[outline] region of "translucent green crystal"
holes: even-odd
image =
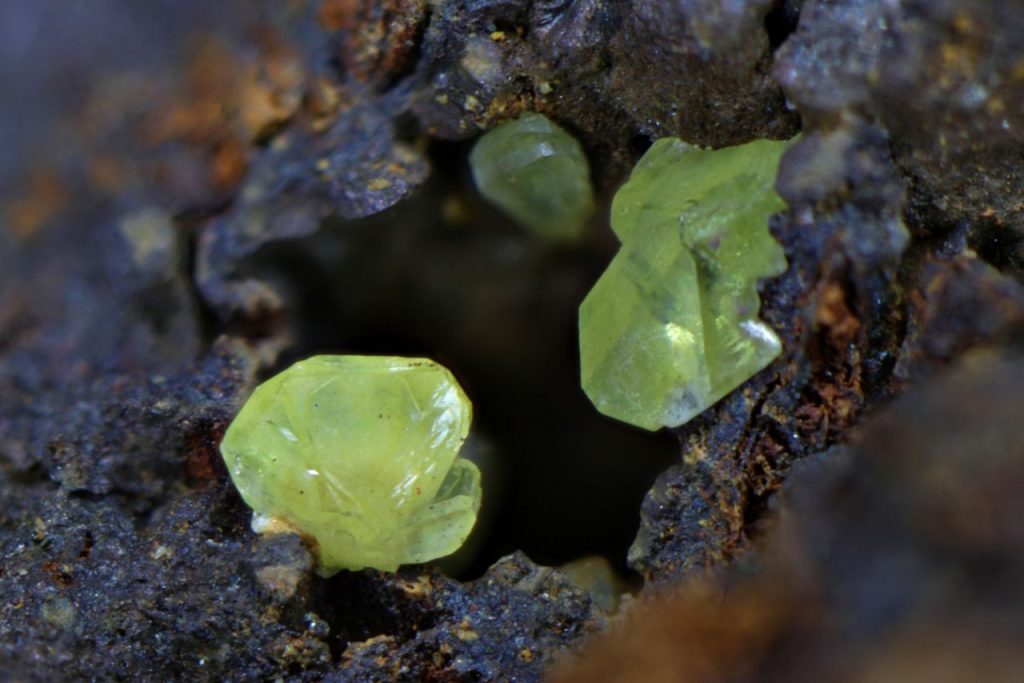
[[[233,480],[244,500],[254,511],[253,526],[258,532],[275,520],[293,526],[317,541],[320,573],[327,576],[341,569],[375,568],[390,571],[402,564],[423,562],[452,553],[464,542],[474,525],[481,498],[478,467],[457,455],[471,425],[471,404],[449,371],[430,360],[372,356],[317,356],[298,363],[257,387],[227,431],[220,448]]]
[[[759,279],[779,275],[787,267],[783,251],[768,233],[768,217],[786,206],[773,189],[777,167],[787,142],[760,141],[718,150],[699,149],[672,138],[659,139],[642,158],[613,200],[611,223],[623,246],[580,307],[581,380],[585,391],[600,412],[648,430],[681,425],[716,402],[771,362],[782,350],[776,334],[757,318],[760,303],[756,287]]]
[[[586,221],[593,209],[593,196],[588,163],[578,142],[570,135],[542,115],[529,112],[516,120],[505,123],[489,131],[478,140],[470,155],[471,170],[480,193],[537,237],[554,241],[573,241],[581,236]]]

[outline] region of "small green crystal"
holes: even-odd
[[[594,203],[588,163],[578,142],[570,135],[542,115],[529,112],[518,119],[502,124],[483,135],[474,146],[469,159],[474,179],[482,195],[499,207],[525,229],[540,238],[555,241],[573,241],[581,237],[587,219],[592,212]]]
[[[760,141],[718,150],[699,149],[672,137],[655,141],[613,200],[611,223],[623,246],[580,307],[581,386],[601,413],[649,430],[681,425],[722,398],[777,357],[782,349],[776,334],[757,318],[760,304],[756,288],[759,279],[781,274],[787,268],[784,253],[768,232],[768,218],[786,206],[774,190],[775,171],[788,142]]]
[[[472,406],[451,373],[431,360],[373,356],[317,356],[298,363],[258,386],[228,429],[220,447],[231,476],[243,499],[254,511],[253,526],[258,532],[280,521],[314,538],[318,547],[318,572],[326,576],[342,569],[375,568],[392,572],[401,564],[420,563],[452,553],[460,547],[474,526],[481,499],[478,467],[457,455],[470,427]]]

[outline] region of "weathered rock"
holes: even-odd
[[[679,430],[685,461],[663,474],[643,505],[640,530],[629,561],[650,580],[662,584],[718,566],[741,552],[760,520],[766,501],[781,485],[791,464],[841,442],[869,407],[903,389],[907,380],[920,378],[925,369],[933,371],[972,346],[1004,336],[1024,319],[1024,291],[1017,283],[955,250],[935,262],[926,243],[902,257],[908,238],[901,216],[903,192],[898,174],[889,161],[886,139],[877,128],[850,121],[833,132],[807,134],[783,159],[777,186],[791,209],[773,228],[791,263],[787,273],[762,288],[762,315],[783,340],[783,357],[709,412]]]
[[[796,466],[779,505],[773,505],[774,526],[761,539],[757,556],[714,577],[697,578],[653,599],[636,601],[611,632],[592,643],[581,660],[550,678],[554,681],[692,681],[754,679],[801,681],[865,679],[926,681],[945,676],[960,680],[980,674],[997,681],[1015,681],[1024,665],[1018,644],[1024,632],[1019,615],[1024,604],[1024,592],[1017,578],[1024,565],[1024,504],[1017,491],[1024,485],[1024,442],[1021,438],[1020,406],[1024,398],[1024,358],[1019,351],[985,351],[968,352],[943,378],[926,382],[865,423],[850,445],[829,450]]]
[[[295,130],[278,138],[272,146],[255,159],[232,212],[206,226],[199,240],[196,278],[207,303],[224,319],[272,320],[290,306],[285,294],[276,291],[271,283],[237,274],[246,259],[268,243],[306,237],[316,232],[327,219],[354,219],[378,213],[398,202],[425,181],[429,165],[419,152],[395,140],[392,115],[398,100],[393,94],[349,109],[326,131],[317,135],[305,130]]]
[[[542,112],[581,136],[593,162],[598,184],[609,189],[624,176],[648,141],[673,135],[693,144],[716,147],[745,142],[756,137],[789,138],[796,131],[796,120],[770,76],[770,41],[763,22],[770,5],[760,0],[733,4],[728,12],[716,3],[684,0],[624,3],[607,0],[547,0],[530,4],[522,0],[464,0],[442,4],[433,14],[423,39],[423,54],[414,79],[412,109],[430,135],[461,140],[529,110]]]
[[[523,546],[555,563],[597,551],[617,556],[633,531],[638,493],[660,467],[656,443],[595,417],[575,382],[574,316],[579,301],[616,246],[598,236],[578,250],[539,250],[474,201],[461,174],[466,139],[526,110],[545,112],[581,141],[607,197],[654,137],[674,133],[689,142],[715,146],[791,136],[798,115],[786,106],[783,88],[803,118],[805,137],[787,158],[777,187],[794,209],[773,226],[792,267],[763,288],[763,315],[784,341],[784,355],[769,370],[680,432],[684,462],[663,475],[644,508],[633,564],[655,584],[730,562],[761,532],[774,494],[796,463],[850,439],[850,427],[911,382],[920,382],[972,348],[1008,340],[1021,320],[1019,2],[331,1],[354,21],[321,23],[316,4],[175,1],[166,26],[136,32],[139,11],[111,0],[78,14],[53,0],[4,7],[5,12],[50,12],[49,39],[26,58],[0,60],[0,83],[15,69],[23,82],[58,84],[52,99],[15,96],[5,99],[0,141],[69,109],[18,147],[31,153],[0,158],[0,658],[4,673],[19,678],[321,679],[330,675],[354,680],[497,678],[506,673],[534,681],[554,655],[599,625],[583,594],[520,557],[492,571],[484,581],[460,583],[427,566],[404,574],[343,573],[326,582],[309,574],[310,554],[294,536],[260,543],[247,531],[248,513],[227,485],[215,451],[221,431],[252,385],[282,355],[359,350],[441,353],[480,400],[488,431],[483,439],[510,473],[474,571]],[[913,471],[894,474],[879,459],[835,475],[858,496],[878,474],[892,491],[917,493],[881,499],[898,520],[904,503],[924,511],[900,531],[913,556],[923,542],[931,567],[970,568],[936,593],[968,629],[943,633],[968,648],[932,647],[934,641],[897,624],[929,656],[908,660],[907,650],[887,650],[894,665],[938,660],[944,673],[983,661],[989,672],[1020,663],[996,649],[1001,627],[978,617],[977,608],[1017,608],[1013,505],[999,509],[990,540],[971,536],[957,511],[1005,504],[1014,468],[968,439],[961,459],[908,457]],[[921,594],[906,583],[858,582],[859,576],[925,577],[903,569],[871,539],[882,538],[890,518],[854,514],[801,548],[829,547],[850,573],[819,573],[831,613],[861,620],[874,635],[890,607],[913,603]],[[790,608],[775,610],[777,588],[810,583],[755,584],[759,634]],[[927,411],[948,431],[994,428],[995,415]],[[841,511],[825,478],[813,480],[825,503],[794,504],[806,520]],[[185,51],[183,17],[218,15],[214,31]],[[945,489],[921,468],[944,461],[957,481],[982,482],[983,489]],[[718,642],[734,642],[740,669],[759,641],[736,629]],[[93,61],[80,43],[117,45],[118,66]],[[985,394],[952,385],[974,410]],[[811,629],[769,642],[817,642]],[[973,590],[971,601],[945,591],[954,584]],[[716,616],[703,601],[686,614]]]
[[[461,586],[444,577],[411,575],[397,585],[403,593],[400,617],[404,633],[381,635],[348,645],[340,669],[326,680],[342,681],[497,680],[508,678],[539,681],[541,672],[564,650],[604,625],[600,612],[592,607],[590,597],[556,570],[535,565],[520,553],[501,559],[479,580]]]
[[[1019,189],[1024,183],[1020,161],[1024,148],[1024,103],[1019,43],[1013,38],[1024,29],[1020,2],[1003,3],[994,0],[967,4],[950,1],[883,3],[846,0],[839,2],[807,2],[802,5],[799,28],[781,49],[775,73],[811,129],[827,130],[837,118],[854,113],[876,122],[890,132],[895,159],[908,184],[908,209],[921,220],[910,225],[916,232],[937,234],[962,222],[969,224],[973,243],[997,262],[1020,272],[1022,257],[1019,246],[1024,230],[1024,210]]]

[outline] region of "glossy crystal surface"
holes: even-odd
[[[756,287],[759,279],[781,274],[787,266],[783,252],[768,231],[768,218],[786,206],[774,190],[775,169],[788,142],[760,141],[718,150],[700,149],[670,137],[654,142],[613,200],[611,223],[623,246],[580,307],[581,382],[586,393],[601,413],[649,430],[681,425],[716,402],[767,365],[782,351],[777,335],[757,317],[760,303]]]
[[[580,145],[575,139],[543,115],[528,113],[515,120],[500,125],[484,134],[476,143],[470,155],[470,166],[476,184],[482,195],[500,208],[525,229],[539,238],[554,241],[573,241],[581,236],[587,219],[593,210],[593,196],[588,163]]]
[[[286,522],[317,541],[320,574],[366,567],[392,571],[402,564],[421,563],[457,550],[472,530],[481,499],[478,468],[457,455],[471,424],[471,404],[449,371],[431,360],[372,356],[316,356],[296,364],[257,387],[225,434],[221,449],[232,478],[244,500],[254,509],[253,529],[265,528],[270,520]]]

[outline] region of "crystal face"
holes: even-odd
[[[703,150],[671,137],[655,141],[613,200],[611,223],[623,246],[580,307],[581,384],[599,412],[649,430],[681,425],[725,396],[776,358],[782,349],[775,332],[759,320],[758,279],[779,275],[787,268],[784,253],[768,232],[768,218],[786,206],[774,190],[775,171],[788,142],[760,141],[718,150]]]
[[[578,141],[541,114],[528,113],[516,120],[505,123],[484,134],[475,145],[470,155],[471,172],[481,194],[500,208],[523,227],[538,237],[554,241],[573,241],[581,236],[586,221],[593,209],[593,197],[588,164]]]
[[[449,370],[427,359],[362,356],[317,356],[298,363],[258,386],[228,429],[220,448],[233,480],[244,500],[254,510],[253,527],[258,531],[274,519],[290,524],[317,541],[319,573],[329,575],[340,569],[374,568],[392,571],[402,564],[425,562],[451,553],[460,547],[474,526],[481,499],[480,474],[475,464],[457,456],[470,427],[472,406]]]

